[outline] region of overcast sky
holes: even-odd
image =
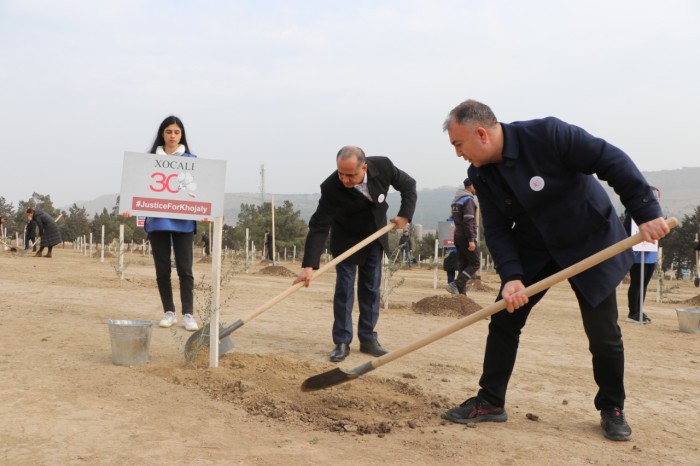
[[[386,155],[417,180],[419,189],[459,185],[468,165],[456,157],[440,125],[451,108],[469,97],[489,104],[501,122],[524,120],[552,115],[578,125],[624,149],[644,172],[700,166],[698,144],[694,143],[700,107],[700,2],[693,0],[640,0],[416,1],[408,0],[296,1],[0,0],[0,133],[2,137],[2,171],[0,196],[16,205],[34,193],[49,194],[57,207],[120,191],[124,151],[147,152],[161,120],[172,113],[183,119],[192,151],[200,157],[227,160],[226,192],[260,192],[260,166],[265,165],[265,192],[276,194],[319,192],[319,185],[335,168],[334,156],[341,145],[360,145],[368,155]]]

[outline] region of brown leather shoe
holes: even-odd
[[[337,344],[334,349],[330,354],[330,362],[339,362],[344,360],[349,354],[350,350],[349,345],[345,343]]]
[[[360,352],[372,355],[373,356],[378,357],[388,353],[388,350],[384,349],[381,345],[377,340],[371,340],[365,341],[360,342]]]

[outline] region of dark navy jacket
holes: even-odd
[[[620,197],[623,204],[639,224],[662,216],[661,209],[645,179],[629,157],[621,150],[575,126],[552,117],[537,120],[501,124],[504,136],[503,159],[500,163],[468,168],[469,177],[475,184],[483,217],[484,235],[498,272],[503,281],[519,278],[527,285],[533,284],[534,276],[552,259],[563,269],[627,237],[626,233],[607,194],[596,178],[607,182]],[[572,278],[571,282],[592,306],[596,306],[615,289],[632,265],[633,253],[629,250]]]
[[[317,209],[309,221],[309,230],[306,240],[302,267],[318,268],[326,239],[330,230],[330,248],[333,255],[337,256],[387,225],[387,206],[386,197],[390,186],[401,193],[401,204],[397,216],[412,219],[417,200],[416,183],[414,179],[399,169],[386,157],[366,157],[367,169],[367,185],[372,201],[368,199],[355,188],[346,188],[339,179],[337,170],[321,184],[321,196]],[[368,245],[345,260],[350,263],[360,265],[364,263],[368,250]],[[388,250],[387,235],[383,235],[379,241],[384,251]]]

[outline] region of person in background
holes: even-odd
[[[0,216],[0,236],[4,237],[6,234],[5,225],[7,222],[7,217],[5,216]]]
[[[201,237],[203,246],[204,248],[204,253],[206,257],[210,256],[210,240],[208,234],[205,232],[203,232]]]
[[[634,255],[634,261],[630,269],[630,285],[628,289],[628,316],[627,321],[636,323],[640,323],[639,315],[642,308],[643,300],[645,299],[648,285],[653,276],[658,258],[658,251],[644,251],[643,280],[641,276],[642,270],[642,251],[633,251]],[[629,211],[625,211],[624,225],[629,236],[631,233],[631,225],[632,219]],[[651,319],[643,312],[641,324],[651,324]],[[660,192],[657,188],[652,186],[651,189],[658,201],[660,198]],[[640,292],[644,294],[640,301]]]
[[[463,182],[464,190],[458,190],[451,205],[452,215],[455,224],[454,241],[459,261],[459,272],[448,291],[454,294],[466,295],[468,281],[474,277],[480,268],[480,260],[477,248],[477,242],[478,228],[476,219],[477,207],[475,197],[475,188],[468,177]]]
[[[24,242],[24,250],[28,251],[31,243],[32,252],[36,252],[36,242],[37,234],[36,236],[37,224],[33,218],[28,221],[25,227]]]
[[[415,180],[399,169],[386,157],[367,157],[361,148],[354,146],[344,146],[336,155],[337,169],[321,185],[321,195],[317,209],[309,221],[309,230],[306,238],[301,273],[294,279],[293,284],[303,282],[308,288],[314,270],[319,268],[320,258],[330,230],[330,250],[335,257],[339,255],[386,226],[388,205],[385,199],[391,186],[401,194],[401,204],[397,216],[391,219],[395,229],[403,229],[410,221],[415,209],[417,197]],[[377,357],[387,353],[378,340],[375,328],[379,315],[382,262],[383,254],[390,249],[386,234],[336,265],[336,281],[333,305],[334,318],[332,336],[335,347],[329,355],[331,362],[340,362],[348,356],[353,335],[352,311],[354,303],[355,277],[359,270],[357,289],[359,312],[357,335],[360,342],[360,351]]]
[[[693,244],[693,248],[695,251],[695,265],[696,271],[695,269],[696,276],[695,274],[694,284],[696,287],[700,286],[700,242],[698,239],[698,235],[697,232]]]
[[[266,229],[264,235],[264,239],[265,251],[266,259],[270,261],[273,261],[273,242],[272,235],[269,229]]]
[[[399,240],[398,246],[406,264],[411,265],[413,260],[412,251],[412,243],[409,230],[407,227],[403,232]]]
[[[456,247],[454,245],[454,218],[450,215],[446,220],[452,224],[452,228],[451,229],[453,234],[452,239],[452,246],[445,246],[444,250],[443,269],[446,273],[447,277],[447,284],[445,289],[452,294],[456,294],[457,292],[456,286],[453,285],[456,273],[459,269],[459,261]]]
[[[455,295],[457,292],[456,287],[452,286],[455,279],[456,272],[459,268],[459,262],[458,258],[457,249],[453,246],[445,247],[445,256],[443,262],[443,269],[446,273],[447,281],[446,290]]]
[[[670,230],[649,185],[631,159],[621,150],[575,126],[553,117],[510,123],[500,123],[488,105],[468,99],[451,110],[443,125],[458,156],[469,162],[468,175],[476,187],[488,246],[501,281],[501,288],[496,299],[505,301],[506,309],[491,315],[479,391],[460,405],[447,411],[446,416],[450,421],[465,424],[480,422],[503,422],[507,420],[505,405],[507,387],[515,364],[521,332],[531,310],[545,296],[546,290],[529,297],[522,293],[525,288],[628,237],[609,197],[597,179],[607,180],[639,226],[644,241],[653,242],[665,236]],[[632,431],[624,415],[624,349],[618,319],[616,288],[630,269],[633,257],[630,249],[570,278],[569,282],[575,294],[592,356],[593,375],[599,389],[593,401],[601,416],[600,425],[604,436],[611,440],[630,440]]]
[[[41,240],[39,250],[35,255],[35,257],[42,257],[44,248],[47,248],[47,254],[43,257],[52,258],[52,250],[54,246],[62,242],[62,237],[58,226],[52,217],[46,213],[38,209],[28,208],[26,212],[27,214],[28,222],[34,221],[38,229]]]
[[[144,226],[151,245],[156,274],[156,279],[164,314],[159,323],[160,327],[168,328],[177,322],[171,279],[171,248],[174,254],[175,265],[179,279],[182,311],[184,328],[189,331],[195,331],[199,328],[193,314],[194,301],[193,294],[194,285],[193,264],[193,246],[196,229],[196,222],[192,220],[147,217]],[[156,137],[149,152],[161,156],[197,157],[190,152],[184,126],[181,120],[174,116],[169,116],[162,121],[158,129]]]

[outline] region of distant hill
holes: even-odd
[[[700,202],[700,167],[685,168],[652,172],[642,172],[650,184],[661,189],[661,202],[665,215],[678,217],[681,221],[683,216],[692,214]],[[438,222],[446,219],[450,214],[450,203],[457,188],[456,185],[418,191],[418,201],[413,223],[423,225],[425,232],[435,230]],[[224,212],[225,224],[234,225],[237,221],[241,204],[261,205],[261,193],[226,193],[224,200]],[[296,210],[300,211],[301,216],[307,223],[318,205],[319,193],[312,194],[275,194],[275,205],[280,205],[285,201],[290,201]],[[90,201],[76,201],[76,205],[84,207],[90,216],[101,213],[105,207],[109,213],[116,203],[117,194],[107,194]],[[397,213],[401,195],[391,191],[387,197],[390,208],[388,213],[390,217]],[[604,186],[611,197],[618,213],[622,213],[623,208],[613,190],[603,181]],[[265,198],[266,202],[270,201],[269,193]],[[63,206],[62,210],[68,210],[69,206]]]
[[[648,182],[653,186],[659,188],[661,193],[660,202],[666,216],[675,216],[681,221],[685,215],[692,215],[698,205],[700,205],[700,167],[683,167],[685,168],[674,170],[667,170],[652,172],[643,172]],[[618,211],[622,211],[622,206],[613,194],[612,198],[616,200],[615,204]]]

